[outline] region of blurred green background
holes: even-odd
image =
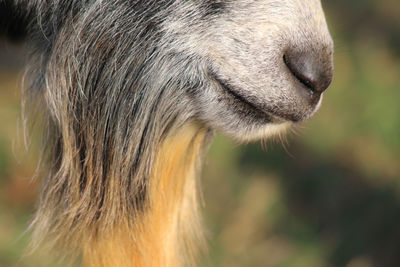
[[[269,142],[267,151],[263,150],[260,144],[238,145],[223,136],[217,136],[209,153],[202,176],[205,204],[204,211],[210,245],[209,256],[204,259],[202,266],[255,266],[303,267],[335,266],[358,267],[400,267],[400,37],[400,0],[326,0],[324,4],[328,20],[336,45],[336,70],[334,83],[326,93],[322,107],[314,118],[295,129],[296,134],[289,134],[285,147],[279,142]],[[60,266],[49,263],[50,256],[42,251],[26,256],[24,252],[29,240],[29,233],[24,233],[34,210],[38,187],[31,179],[35,171],[38,151],[37,139],[33,138],[28,151],[24,148],[23,141],[20,95],[25,57],[24,46],[0,41],[0,266]]]

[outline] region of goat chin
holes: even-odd
[[[333,43],[326,24],[320,0],[288,0],[172,1],[142,0],[130,1],[98,0],[94,1],[0,0],[0,6],[6,15],[0,18],[0,33],[16,30],[25,36],[33,52],[32,61],[28,68],[23,101],[28,118],[36,109],[44,122],[43,153],[44,178],[36,213],[31,225],[34,248],[44,243],[61,251],[62,255],[82,256],[86,266],[185,266],[192,264],[204,242],[200,224],[196,173],[215,129],[243,143],[281,134],[292,124],[309,118],[318,108],[324,92],[332,80],[333,62]]]

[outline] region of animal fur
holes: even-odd
[[[3,0],[0,7],[17,20],[33,51],[29,74],[31,83],[26,90],[24,101],[26,107],[38,109],[45,124],[44,144],[47,174],[44,178],[36,215],[32,223],[34,247],[45,241],[63,251],[83,256],[83,264],[87,266],[186,266],[194,263],[200,244],[204,243],[201,233],[196,174],[205,150],[210,142],[214,130],[219,130],[239,141],[259,140],[280,132],[291,124],[309,118],[318,108],[322,94],[306,91],[282,60],[288,50],[312,54],[328,73],[332,68],[332,44],[319,0],[198,0],[78,0]],[[4,32],[12,32],[11,25],[0,20]]]

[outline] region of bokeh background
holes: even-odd
[[[261,266],[298,267],[342,266],[351,267],[400,267],[400,57],[400,0],[325,0],[324,4],[330,26],[336,45],[336,68],[335,79],[330,89],[326,92],[322,108],[312,120],[296,128],[296,133],[289,134],[286,142],[270,142],[265,150],[260,144],[239,145],[218,134],[209,153],[202,176],[205,203],[204,212],[210,246],[209,254],[203,261],[201,266],[257,267]],[[10,43],[0,38],[0,266],[63,266],[50,262],[51,256],[42,251],[27,256],[25,252],[29,239],[29,233],[24,233],[34,210],[39,185],[30,179],[35,172],[38,156],[38,138],[33,137],[25,150],[23,140],[20,95],[26,52],[24,43]]]

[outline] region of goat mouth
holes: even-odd
[[[239,90],[235,90],[233,85],[221,78],[215,73],[211,72],[212,78],[223,88],[225,92],[232,96],[235,100],[241,103],[245,106],[250,110],[267,119],[269,122],[277,124],[282,123],[289,121],[296,122],[301,120],[288,114],[274,112],[264,109],[260,107],[256,104],[250,101],[245,97],[236,92]]]

